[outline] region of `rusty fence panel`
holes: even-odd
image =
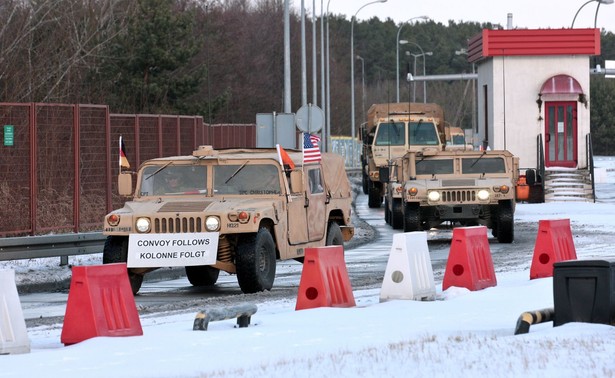
[[[0,238],[8,234],[21,235],[31,234],[34,228],[32,222],[32,211],[33,195],[32,191],[33,173],[31,163],[32,158],[31,151],[31,129],[30,125],[31,109],[30,104],[1,104],[0,109],[0,117],[2,136],[2,143],[0,143]],[[7,126],[13,126],[14,136],[12,145],[6,145],[6,133]]]
[[[206,125],[200,116],[125,114],[111,114],[107,105],[22,103],[0,103],[0,238],[36,235],[93,232],[101,230],[103,216],[111,210],[122,206],[125,199],[117,195],[117,176],[119,169],[119,136],[123,136],[132,170],[136,170],[143,161],[156,157],[189,154],[200,145],[211,144],[214,148],[255,147],[256,129],[255,124],[229,125]]]

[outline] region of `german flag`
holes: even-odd
[[[127,159],[126,154],[125,145],[122,136],[120,136],[119,141],[119,162],[120,170],[125,169],[130,169],[130,165]]]

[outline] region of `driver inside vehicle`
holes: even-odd
[[[172,193],[177,193],[182,192],[186,189],[183,188],[183,181],[180,175],[173,172],[169,172],[164,175],[164,180],[163,185],[159,187],[156,191],[157,194]]]

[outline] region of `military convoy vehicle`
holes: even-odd
[[[302,262],[305,248],[332,245],[341,245],[352,238],[354,231],[351,221],[351,188],[345,171],[343,158],[337,154],[323,153],[321,162],[303,164],[301,151],[268,149],[237,149],[215,150],[210,146],[200,146],[192,155],[152,159],[143,163],[137,172],[120,172],[118,179],[118,188],[121,195],[131,197],[122,208],[111,212],[104,219],[104,234],[108,236],[103,250],[103,263],[126,262],[133,293],[139,292],[145,274],[160,267],[185,267],[187,278],[193,286],[215,285],[221,271],[237,275],[239,286],[244,293],[252,293],[271,289],[274,281],[277,260],[295,259]],[[136,179],[136,187],[133,193],[133,175]]]
[[[480,151],[453,150],[440,152],[429,156],[419,156],[412,151],[394,161],[391,166],[381,169],[380,176],[387,185],[385,217],[394,228],[403,228],[404,232],[426,230],[438,226],[447,221],[465,226],[483,225],[491,229],[493,235],[502,243],[511,243],[514,238],[515,187],[519,177],[519,159],[506,150]],[[390,177],[392,181],[387,181],[386,177]]]
[[[368,207],[377,209],[382,203],[386,189],[379,177],[379,168],[388,166],[391,161],[402,156],[410,151],[420,154],[441,151],[445,140],[444,115],[442,108],[438,104],[428,103],[388,103],[384,104],[374,104],[369,108],[367,121],[361,128],[362,150],[361,158],[362,168],[362,180],[363,192],[368,195]]]

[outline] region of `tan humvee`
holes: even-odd
[[[276,260],[294,259],[302,261],[305,248],[329,245],[341,245],[352,238],[354,231],[351,221],[351,188],[345,171],[343,158],[337,154],[322,153],[322,162],[302,164],[302,152],[288,149],[288,155],[296,167],[281,166],[281,159],[276,149],[237,149],[215,150],[208,146],[201,146],[193,155],[153,159],[142,164],[136,175],[136,191],[132,193],[132,174],[119,174],[119,190],[121,195],[132,195],[132,200],[106,216],[104,222],[104,234],[108,235],[103,254],[103,263],[126,262],[133,291],[138,292],[145,273],[160,267],[185,266],[188,279],[195,286],[213,285],[217,281],[220,270],[237,275],[240,288],[245,294],[271,289],[275,278]]]
[[[389,175],[394,181],[390,182],[386,200],[385,217],[394,228],[401,228],[402,224],[405,232],[427,230],[448,221],[466,226],[483,225],[492,229],[492,234],[502,243],[511,243],[514,238],[515,189],[519,174],[519,159],[506,150],[483,151],[470,151],[456,150],[439,152],[431,156],[418,156],[414,153],[409,153],[393,162],[394,168]]]

